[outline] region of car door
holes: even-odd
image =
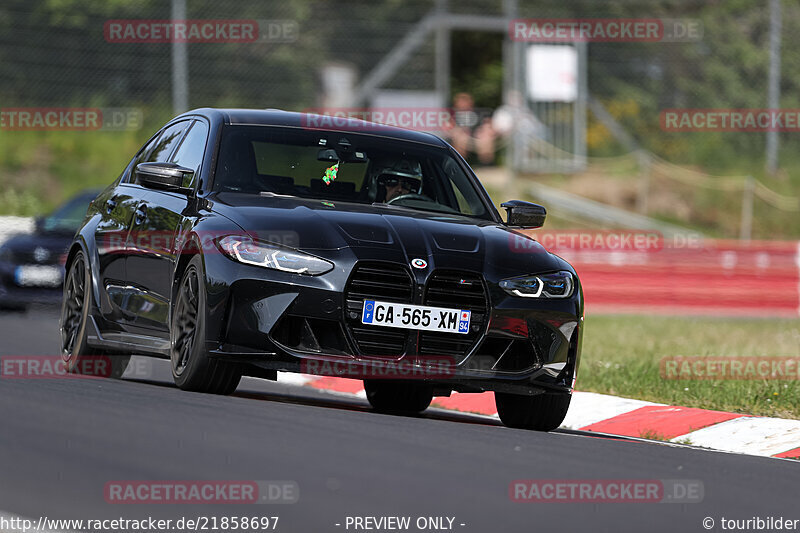
[[[176,239],[189,214],[189,199],[186,194],[165,190],[151,189],[144,203],[139,207],[131,235],[142,235],[146,244],[138,253],[129,255],[127,267],[129,277],[142,292],[137,296],[139,303],[135,308],[135,324],[140,327],[158,331],[164,336],[168,335],[168,313],[174,272],[178,258],[176,251]],[[194,188],[203,158],[209,130],[208,124],[201,120],[194,120],[184,124],[176,124],[172,132],[166,130],[165,137],[181,130],[181,135],[173,140],[174,147],[160,152],[153,161],[159,162],[170,162],[195,170],[195,174],[183,183],[184,187]]]
[[[124,323],[128,299],[126,264],[127,243],[136,208],[141,203],[148,192],[145,188],[134,182],[132,169],[139,163],[147,159],[159,140],[161,132],[157,132],[140,150],[130,163],[115,186],[108,189],[99,195],[94,204],[99,211],[100,218],[95,230],[95,240],[98,257],[98,283],[100,291],[100,314],[107,320],[119,323]]]

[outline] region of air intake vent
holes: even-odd
[[[469,334],[426,332],[420,332],[419,355],[448,356],[456,358],[456,362],[460,362],[468,353],[477,341],[485,325],[488,305],[488,300],[482,277],[474,273],[454,271],[435,271],[428,280],[426,287],[424,303],[430,306],[454,308],[471,311],[471,322]]]
[[[367,325],[361,323],[364,299],[403,303],[412,303],[414,282],[409,272],[402,266],[392,263],[375,263],[359,263],[354,269],[345,291],[346,305],[346,323],[361,355],[388,356],[398,356],[403,354],[409,331],[401,329]]]

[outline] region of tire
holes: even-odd
[[[172,373],[175,384],[183,390],[197,392],[225,395],[233,393],[241,380],[242,372],[239,365],[228,363],[210,358],[206,344],[206,294],[203,281],[201,256],[196,255],[190,262],[183,274],[178,288],[174,310],[170,325],[170,353]]]
[[[67,371],[71,373],[103,377],[120,378],[128,366],[130,354],[103,353],[89,347],[87,340],[87,328],[92,304],[91,291],[91,271],[83,252],[77,252],[71,263],[64,284],[60,322],[61,344],[61,356]]]
[[[379,412],[399,414],[417,414],[427,409],[433,398],[433,387],[429,385],[404,381],[370,380],[363,380],[368,401],[375,410]]]
[[[495,400],[498,413],[501,420],[507,427],[543,431],[551,431],[559,427],[565,418],[570,404],[571,393],[545,393],[533,396],[527,396],[495,392]]]

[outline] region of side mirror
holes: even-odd
[[[135,172],[137,181],[146,187],[153,188],[170,190],[184,194],[191,194],[192,188],[182,186],[186,179],[190,179],[195,172],[191,169],[180,166],[174,163],[170,163],[150,162],[151,163],[141,163],[136,166]]]
[[[507,225],[511,226],[527,228],[539,228],[543,226],[546,218],[546,210],[543,206],[533,203],[517,200],[512,200],[501,204],[502,208],[506,209],[507,213]]]

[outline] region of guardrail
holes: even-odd
[[[687,239],[676,247],[674,239],[664,239],[662,245],[647,248],[577,247],[552,250],[574,265],[581,279],[588,313],[627,312],[641,312],[671,314],[696,314],[724,316],[800,317],[800,241],[746,241],[699,239]],[[12,234],[33,231],[34,224],[31,218],[1,216],[0,221],[0,244]],[[543,238],[541,230],[526,232],[534,238]],[[581,239],[572,239],[579,244]]]
[[[628,312],[730,316],[800,317],[800,241],[738,241],[705,239],[688,246],[675,247],[667,245],[660,248],[643,250],[583,249],[560,249],[555,252],[574,265],[583,285],[587,313]]]

